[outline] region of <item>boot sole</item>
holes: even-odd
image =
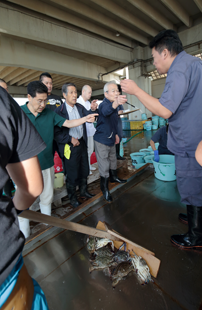
[[[201,249],[202,251],[202,245],[200,246],[188,246],[190,247],[180,245],[172,240],[173,239],[170,239],[171,243],[175,245],[177,247],[183,249],[189,250],[190,248],[190,250],[193,249],[199,249],[200,250]]]
[[[184,224],[188,225],[188,221],[184,220],[180,218],[179,217],[179,221],[183,223]]]

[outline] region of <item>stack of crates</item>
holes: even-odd
[[[144,121],[140,120],[135,121],[137,120],[131,120],[130,123],[130,129],[133,130],[143,130],[143,125],[146,121],[147,120],[142,120]]]

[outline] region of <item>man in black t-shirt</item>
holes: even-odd
[[[36,305],[36,299],[40,298],[40,304],[44,305],[43,310],[48,308],[44,294],[36,282],[30,278],[23,263],[22,252],[25,239],[19,228],[17,213],[26,209],[30,206],[41,193],[43,189],[43,181],[39,162],[37,156],[46,146],[38,133],[28,118],[18,105],[6,91],[0,87],[0,133],[0,208],[0,266],[0,308],[7,307],[9,302],[11,308],[15,308],[16,304],[18,304],[19,309],[23,309],[25,303],[31,307]],[[2,196],[2,190],[10,175],[17,186],[17,190],[13,199]],[[43,309],[39,306],[38,309]],[[13,298],[15,296],[15,303]]]
[[[48,89],[48,95],[47,100],[48,98],[47,106],[45,106],[53,111],[63,103],[61,98],[59,96],[52,94],[52,90],[53,86],[52,79],[51,75],[47,72],[45,72],[40,75],[40,79],[39,79],[42,83],[46,85]]]

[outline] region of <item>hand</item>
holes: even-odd
[[[118,99],[118,105],[122,105],[126,103],[127,101],[127,99],[125,95],[119,95],[117,101]]]
[[[154,153],[154,161],[159,162],[160,158],[159,159],[159,154],[158,150],[155,150]]]
[[[127,102],[127,99],[125,95],[119,95],[115,101],[113,102],[112,106],[115,110],[119,105],[122,105]]]
[[[115,140],[115,144],[119,144],[120,140],[118,135],[116,133]]]
[[[99,115],[100,114],[95,113],[94,114],[90,114],[86,116],[86,122],[94,123],[93,122],[95,121],[95,117]]]
[[[139,88],[136,83],[133,80],[127,79],[123,80],[122,80],[120,84],[121,84],[122,91],[127,93],[128,94],[135,95],[137,91]]]
[[[96,100],[91,101],[91,110],[94,111],[98,108],[98,104],[97,103],[98,99],[94,99]]]
[[[72,137],[71,142],[73,145],[73,147],[75,147],[79,145],[80,143],[77,138],[76,140],[74,137]]]

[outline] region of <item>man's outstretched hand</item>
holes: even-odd
[[[86,116],[86,122],[90,122],[91,123],[95,122],[95,117],[99,115],[100,114],[95,113],[94,114],[90,114]]]
[[[91,110],[94,111],[98,108],[98,104],[97,103],[98,99],[95,99],[91,101]]]
[[[137,90],[139,89],[139,88],[136,83],[133,80],[127,79],[123,80],[120,83],[123,93],[124,92],[128,94],[135,95]]]
[[[127,99],[125,95],[119,95],[115,100],[112,105],[112,106],[115,110],[119,105],[122,105],[126,103],[127,101]]]

